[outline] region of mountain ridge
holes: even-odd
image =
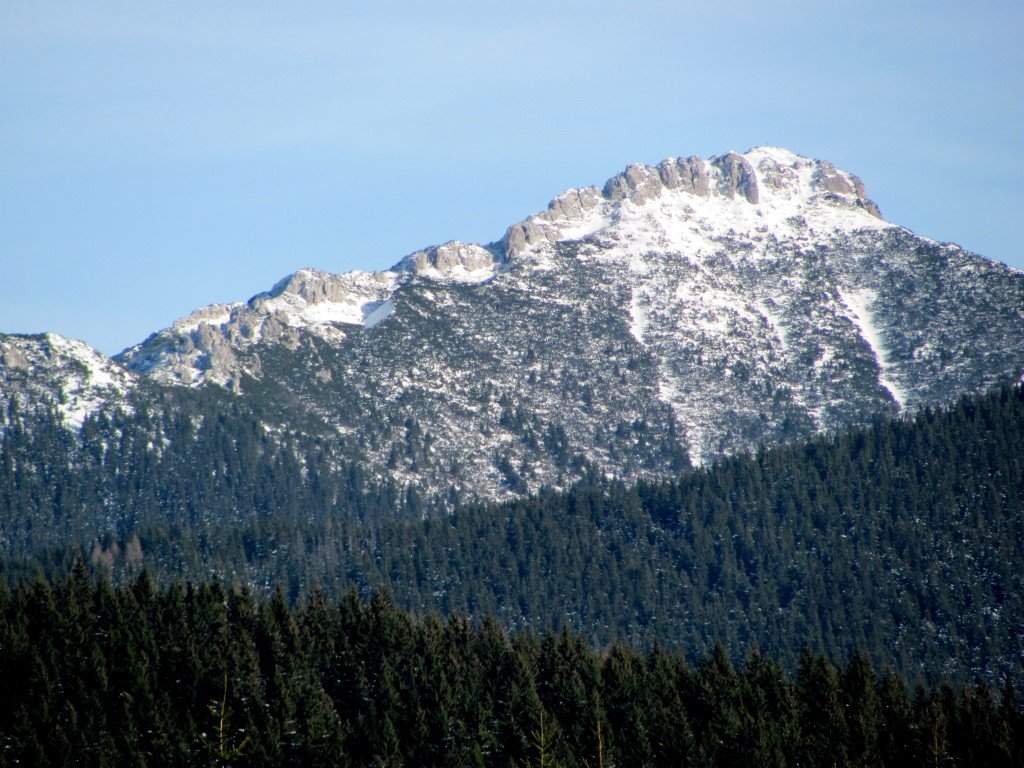
[[[275,405],[277,430],[301,412],[319,422],[338,456],[364,463],[375,477],[495,497],[570,483],[587,467],[626,477],[657,476],[683,465],[866,422],[873,414],[909,412],[1020,377],[1024,336],[1024,274],[951,245],[937,243],[884,220],[858,177],[822,160],[812,160],[773,146],[707,158],[677,157],[652,165],[633,164],[598,187],[573,188],[555,197],[544,210],[508,227],[501,239],[482,245],[453,241],[412,252],[384,271],[335,274],[312,268],[298,270],[247,301],[203,307],[114,357],[136,377],[163,387],[220,385],[242,397],[265,398]]]
[[[210,305],[197,310],[154,335],[196,332],[200,327],[224,325],[246,306],[269,316],[285,308],[270,301],[283,295],[297,296],[306,302],[297,315],[283,312],[294,325],[309,325],[331,337],[325,323],[364,324],[383,301],[382,285],[393,289],[411,276],[472,283],[492,279],[517,256],[539,244],[582,239],[608,226],[618,204],[642,205],[668,190],[681,190],[700,198],[721,197],[733,201],[738,195],[754,206],[763,198],[784,196],[804,202],[815,193],[827,196],[832,204],[842,200],[883,221],[876,205],[868,199],[863,182],[855,175],[839,170],[826,161],[814,161],[777,147],[757,147],[742,155],[732,152],[706,160],[696,157],[667,158],[656,165],[633,164],[598,187],[570,188],[551,200],[546,209],[508,227],[501,239],[482,245],[454,240],[418,250],[400,259],[388,270],[367,272],[360,270],[336,274],[308,267],[284,277],[269,290],[243,302]],[[207,381],[238,386],[230,374],[240,373],[233,365],[219,371],[225,359],[224,348],[206,336],[196,340],[200,349],[209,344],[211,375],[194,370],[189,377],[180,365],[166,365],[166,360],[155,361],[143,351],[153,337],[114,356],[136,371],[181,384],[201,384]],[[248,316],[237,332],[231,332],[232,341],[244,343],[257,337]],[[338,304],[320,313],[302,311],[309,305]],[[761,210],[779,211],[776,206],[764,206]],[[756,171],[747,156],[760,163]]]

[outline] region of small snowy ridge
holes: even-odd
[[[311,304],[300,297],[292,294],[283,294],[265,302],[261,308],[265,311],[277,317],[288,326],[298,327],[328,323],[338,323],[354,325],[362,325],[364,317],[363,306],[373,300],[358,296],[350,296],[340,301],[327,301]]]
[[[331,324],[364,325],[368,316],[374,312],[385,298],[389,298],[397,285],[398,275],[392,272],[372,273],[357,271],[336,275],[312,269],[303,269],[279,282],[268,295],[257,296],[249,302],[249,309],[261,315],[271,315],[284,324],[293,327],[304,327]]]
[[[408,279],[409,274],[439,282],[474,284],[486,282],[493,278],[502,270],[502,266],[495,258],[494,252],[477,244],[469,244],[456,240],[434,246],[412,253],[405,257],[392,268],[390,274],[399,274]]]
[[[879,383],[888,390],[901,409],[905,407],[907,400],[906,392],[891,378],[892,365],[889,360],[888,351],[884,344],[880,333],[875,324],[869,307],[875,300],[874,292],[867,289],[853,290],[840,290],[840,299],[849,311],[848,317],[857,327],[862,338],[867,342],[880,368]]]
[[[85,369],[84,375],[72,367],[64,366],[62,380],[60,385],[61,401],[57,405],[67,425],[77,430],[81,428],[86,418],[114,397],[124,395],[130,386],[130,375],[107,358],[81,341],[66,338],[57,334],[49,333],[44,336],[56,359],[80,363]]]
[[[245,305],[239,303],[232,304],[215,304],[197,310],[186,317],[178,320],[172,326],[175,331],[186,334],[196,331],[202,324],[218,327],[231,321],[232,311]]]

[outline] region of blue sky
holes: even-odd
[[[780,145],[858,173],[887,218],[935,239],[950,241],[1024,269],[1024,3],[866,2],[531,2],[195,2],[0,0],[0,332],[58,331],[113,354],[201,305],[245,299],[305,265],[336,271],[386,268],[414,249],[451,239],[488,242],[567,187],[600,183],[630,162],[655,162],[669,155],[710,155],[765,144]]]

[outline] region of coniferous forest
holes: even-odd
[[[908,688],[907,681],[856,653],[839,666],[804,650],[792,674],[755,652],[736,666],[720,645],[695,665],[656,645],[646,653],[617,642],[596,653],[585,638],[571,632],[507,634],[492,618],[474,624],[461,617],[415,616],[397,607],[386,592],[367,602],[351,591],[333,604],[317,590],[291,610],[280,590],[264,601],[214,580],[197,586],[176,581],[159,590],[145,573],[131,584],[115,588],[104,578],[95,583],[81,563],[68,578],[0,588],[0,762],[7,765],[200,766],[614,766],[1024,766],[1024,714],[1012,686],[994,690],[986,684]]]
[[[255,415],[205,402],[199,418],[185,413],[159,426],[170,437],[160,453],[145,450],[155,435],[129,423],[87,423],[80,443],[43,415],[9,417],[0,455],[0,496],[6,550],[0,568],[10,583],[68,574],[77,557],[118,584],[131,583],[144,568],[161,586],[178,577],[198,581],[215,577],[268,597],[278,585],[292,606],[318,586],[333,601],[353,587],[365,598],[385,587],[407,611],[464,615],[476,623],[489,613],[507,630],[573,630],[598,649],[618,640],[646,650],[656,641],[694,663],[721,643],[734,664],[756,650],[794,671],[805,647],[839,665],[859,650],[913,682],[970,684],[980,677],[996,688],[1005,678],[1024,688],[1024,391],[1009,387],[907,420],[884,421],[810,443],[728,460],[666,480],[630,485],[595,475],[567,491],[552,491],[502,504],[429,502],[412,490],[377,484],[349,468],[335,466],[312,445],[268,439]],[[139,409],[131,418],[156,420]]]
[[[193,402],[194,410],[144,412],[87,422],[79,439],[64,431],[52,413],[7,411],[0,451],[0,502],[4,548],[0,577],[0,760],[11,765],[683,765],[1020,765],[1023,739],[1019,691],[1024,676],[1024,390],[1008,387],[906,420],[883,420],[803,445],[740,456],[670,478],[630,484],[593,473],[572,488],[499,503],[433,498],[361,475],[355,467],[333,462],[308,435],[268,436],[256,412],[224,406],[215,396]]]

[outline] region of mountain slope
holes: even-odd
[[[564,493],[549,491],[500,503],[458,505],[448,514],[417,513],[334,471],[311,453],[292,460],[238,419],[208,419],[192,440],[178,439],[135,474],[123,468],[142,465],[140,445],[104,454],[97,434],[81,449],[58,443],[48,451],[50,473],[32,473],[36,437],[10,432],[0,442],[0,519],[24,523],[0,526],[0,581],[68,571],[83,548],[95,566],[124,581],[144,567],[159,581],[218,577],[269,596],[277,584],[296,602],[318,585],[333,599],[355,587],[365,594],[384,586],[404,606],[422,615],[460,613],[478,620],[490,614],[506,627],[539,631],[568,625],[600,648],[617,639],[640,645],[655,641],[698,658],[720,640],[735,659],[757,648],[794,667],[804,646],[843,661],[857,648],[912,679],[1024,681],[1024,388],[1002,389],[909,419],[877,419],[874,425],[681,473],[668,481],[628,484],[591,476]],[[123,490],[110,512],[121,515],[93,539],[68,536],[69,520],[95,521],[96,505],[87,490],[107,485]],[[30,510],[30,501],[60,498],[62,504]]]
[[[123,404],[126,395],[136,387],[139,377],[82,342],[51,333],[30,336],[0,334],[0,406],[8,406],[12,400],[29,407],[46,406],[57,409],[68,427],[80,430],[86,418],[98,411]]]
[[[1024,275],[950,245],[933,242],[883,220],[859,179],[830,165],[772,147],[709,159],[677,158],[652,166],[634,165],[598,188],[572,189],[486,247],[453,242],[411,254],[387,272],[336,275],[303,269],[248,302],[202,309],[119,356],[129,369],[169,384],[196,386],[213,383],[278,404],[282,424],[297,407],[336,433],[340,453],[360,459],[377,475],[491,496],[569,482],[587,465],[627,477],[659,474],[685,464],[863,422],[876,413],[911,410],[1019,376],[1024,345]]]

